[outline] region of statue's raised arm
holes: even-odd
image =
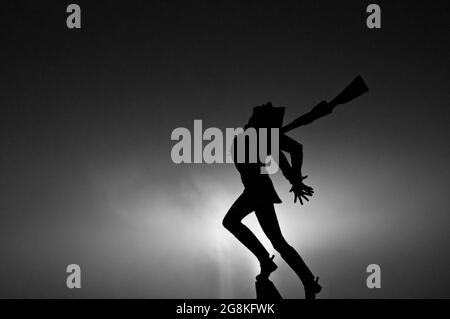
[[[340,94],[338,94],[335,98],[329,102],[323,101],[317,105],[309,112],[301,116],[286,126],[282,127],[281,132],[284,133],[301,126],[309,124],[318,119],[331,113],[336,106],[340,104],[344,104],[354,99],[367,92],[368,88],[365,83],[361,76],[357,76]]]

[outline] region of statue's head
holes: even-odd
[[[282,128],[283,120],[285,109],[284,107],[274,107],[270,101],[268,103],[258,106],[253,107],[253,112],[245,128],[251,127],[258,128]]]

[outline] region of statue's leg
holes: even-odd
[[[259,222],[264,232],[271,242],[274,248],[279,252],[281,256],[286,262],[295,272],[301,280],[304,286],[307,286],[314,282],[314,276],[301,257],[293,247],[288,244],[282,234],[273,204],[259,206],[255,211]]]
[[[264,263],[270,260],[268,251],[265,248],[257,238],[251,231],[251,230],[240,221],[245,217],[254,210],[250,201],[245,194],[242,194],[234,203],[227,213],[223,220],[223,226],[228,230],[243,244],[257,257],[260,263]]]

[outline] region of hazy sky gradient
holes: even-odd
[[[183,5],[170,1],[130,1],[114,4],[110,1],[77,1],[82,9],[82,30],[68,30],[65,26],[65,2],[8,1],[2,4],[2,92],[0,113],[0,254],[0,297],[254,298],[254,279],[259,268],[254,257],[221,226],[223,216],[243,189],[234,165],[174,165],[170,159],[171,131],[178,126],[193,129],[193,119],[202,119],[204,127],[238,127],[246,123],[253,106],[269,101],[286,108],[286,123],[321,101],[331,99],[359,73],[366,79],[370,92],[318,122],[288,134],[304,145],[304,171],[316,194],[306,206],[294,205],[287,182],[277,175],[273,181],[284,203],[276,206],[282,230],[290,243],[299,250],[324,285],[323,298],[449,297],[449,177],[449,39],[448,6],[444,0],[419,5],[410,1],[376,1],[382,7],[382,30],[365,28],[365,6],[371,2],[351,1],[331,4],[324,1],[190,1]],[[284,298],[303,298],[303,291],[297,278],[276,253],[280,268],[272,277]],[[373,262],[382,265],[382,288],[374,291],[365,288],[365,267]],[[67,290],[65,267],[72,262],[82,267],[82,290]],[[244,220],[273,251],[259,229],[254,215]]]

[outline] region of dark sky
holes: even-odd
[[[0,297],[105,297],[254,298],[253,278],[259,268],[253,257],[220,225],[224,215],[243,188],[233,165],[174,165],[171,160],[171,131],[178,127],[193,128],[193,119],[202,119],[204,127],[240,127],[248,120],[252,107],[269,101],[287,108],[285,122],[307,111],[321,100],[330,100],[359,73],[364,77],[371,91],[324,119],[288,134],[304,145],[304,170],[317,193],[306,206],[293,205],[288,183],[279,175],[273,179],[284,204],[276,206],[284,234],[322,280],[324,298],[450,297],[449,177],[449,21],[449,7],[446,1],[376,1],[382,8],[382,30],[369,30],[365,25],[367,1],[182,1],[151,1],[77,1],[82,11],[82,30],[70,30],[65,27],[67,1],[2,1],[0,17],[1,50],[0,137]],[[280,270],[271,277],[286,298],[301,298],[303,294],[300,283],[277,255]],[[82,268],[82,290],[67,290],[65,267],[74,262]],[[370,290],[365,286],[367,264],[380,264],[382,272],[382,289]],[[254,215],[245,220],[261,237]]]

